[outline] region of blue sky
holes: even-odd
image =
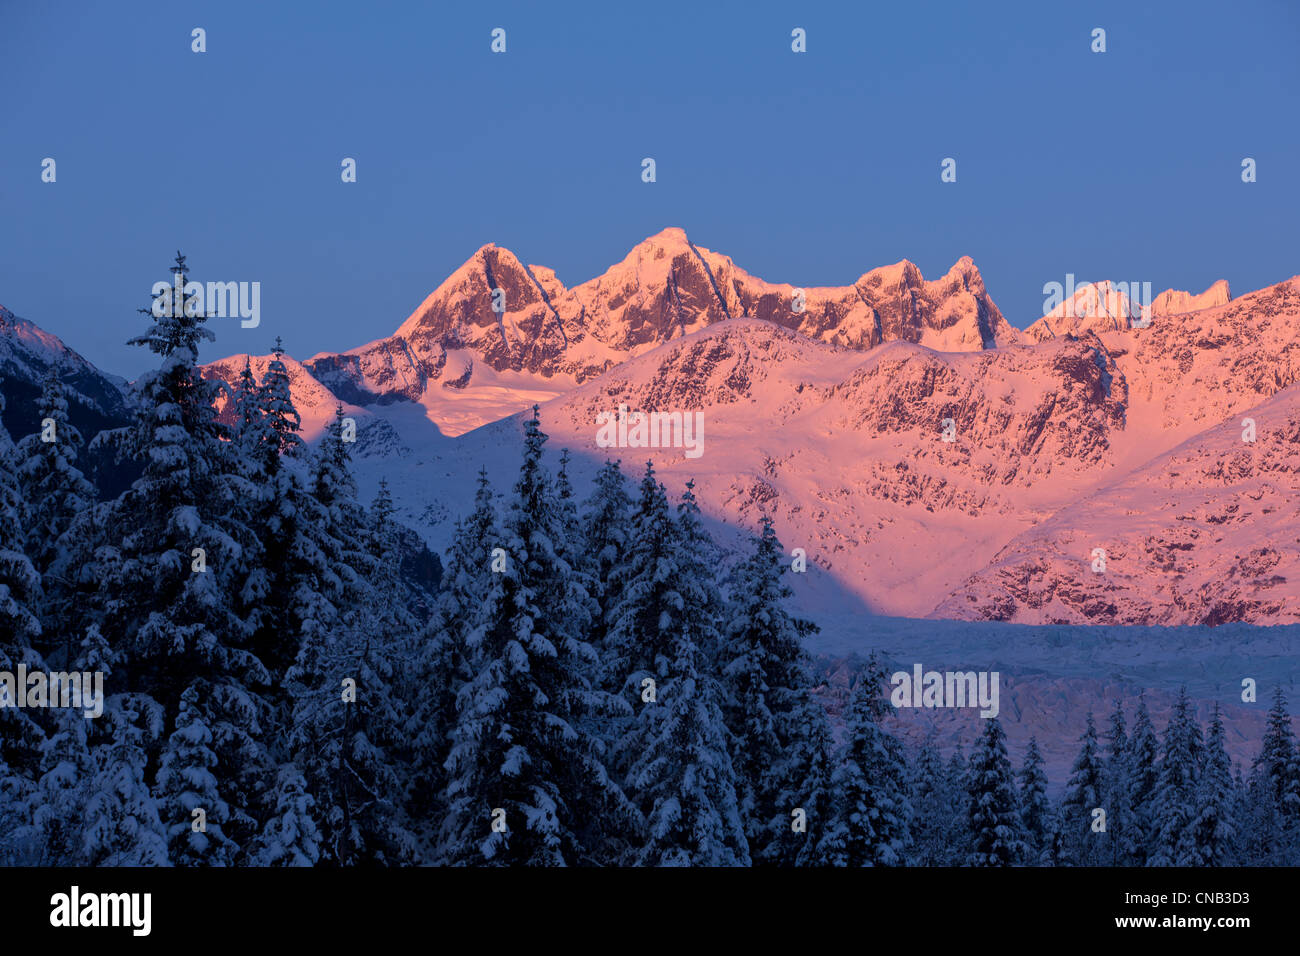
[[[868,269],[908,257],[930,278],[970,254],[1007,319],[1022,327],[1041,315],[1044,282],[1110,278],[1199,291],[1225,277],[1236,295],[1300,273],[1300,54],[1300,4],[1287,0],[1223,3],[754,3],[330,3],[49,3],[0,0],[0,59],[7,75],[0,103],[0,303],[55,333],[104,368],[134,377],[151,357],[125,344],[177,247],[188,254],[196,279],[261,282],[261,327],[214,319],[218,340],[204,357],[267,349],[278,334],[295,356],[348,348],[390,333],[445,276],[487,241],[499,243],[574,285],[603,271],[639,240],[671,224],[760,277],[807,286],[848,284]],[[341,158],[357,159],[358,183],[340,182]],[[808,53],[791,53],[791,28],[807,29]],[[507,29],[507,53],[489,52],[492,28]],[[1241,183],[1241,158],[1257,159],[1258,182]],[[957,183],[940,183],[942,158],[957,159]],[[1090,52],[1092,28],[1106,28],[1107,53]],[[190,30],[207,30],[207,53],[191,53]],[[41,183],[42,158],[56,158],[57,183]],[[656,158],[657,183],[640,181],[644,156]]]

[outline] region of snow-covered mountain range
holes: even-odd
[[[307,438],[317,437],[340,401],[358,422],[357,467],[363,487],[388,479],[406,520],[439,551],[470,499],[473,475],[484,465],[502,489],[512,480],[520,415],[537,402],[554,451],[569,448],[578,489],[609,456],[635,474],[649,458],[671,490],[694,478],[702,506],[725,542],[771,514],[788,549],[804,548],[811,569],[800,587],[812,605],[891,615],[1050,624],[1283,624],[1300,618],[1300,277],[1233,299],[1221,280],[1200,296],[1169,290],[1156,295],[1143,316],[1113,283],[1086,284],[1023,332],[1006,322],[970,258],[961,258],[944,277],[927,281],[910,261],[871,270],[844,287],[803,288],[763,281],[672,227],[640,243],[602,275],[572,287],[496,245],[483,246],[433,291],[393,334],[342,353],[286,361]],[[51,336],[7,312],[0,317],[0,367],[12,389],[36,390],[41,356],[64,355],[87,405],[120,417],[125,384],[100,374]],[[631,411],[700,414],[703,454],[688,457],[681,448],[600,447],[597,417],[624,405]],[[209,364],[206,373],[233,382],[246,357],[237,355]],[[255,373],[264,370],[266,357],[251,356]]]
[[[635,473],[648,458],[673,489],[693,477],[703,506],[723,537],[771,514],[787,547],[805,549],[818,587],[871,613],[1041,623],[1155,624],[1286,623],[1300,621],[1300,397],[1300,278],[1233,299],[1221,280],[1199,296],[1167,289],[1144,312],[1108,282],[1080,285],[1071,298],[1021,333],[1004,319],[969,257],[930,282],[908,261],[868,271],[850,286],[805,289],[763,281],[672,228],[640,243],[603,275],[568,289],[549,268],[524,264],[504,247],[485,245],[434,290],[393,335],[340,354],[322,354],[289,366],[308,435],[317,433],[338,400],[359,420],[358,466],[363,482],[388,478],[409,521],[438,549],[469,500],[472,476],[482,464],[506,488],[511,479],[519,415],[537,402],[553,449],[570,448],[579,484],[607,457],[619,457]],[[680,448],[599,447],[597,417],[622,405],[632,411],[702,413],[703,455],[688,458]],[[232,380],[243,358],[211,364],[210,372]],[[1243,440],[1243,418],[1254,418],[1254,442]],[[1105,551],[1106,571],[1093,571],[1095,548]]]

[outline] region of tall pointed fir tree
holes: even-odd
[[[751,855],[755,860],[770,862],[769,845],[787,830],[791,806],[781,804],[787,795],[803,789],[805,742],[799,735],[807,725],[807,708],[812,684],[803,642],[816,626],[791,615],[784,604],[793,593],[782,577],[786,571],[780,543],[768,517],[764,516],[760,535],[755,539],[754,552],[736,570],[730,592],[719,658],[726,692],[724,711],[733,745],[733,763],[740,780],[740,791]]]
[[[117,677],[128,688],[158,702],[169,721],[179,716],[181,696],[192,686],[207,695],[199,704],[209,716],[219,793],[233,813],[226,835],[239,847],[256,833],[256,819],[246,811],[266,786],[270,762],[261,725],[269,710],[265,697],[271,675],[250,648],[251,629],[237,599],[256,540],[243,520],[242,509],[251,489],[239,470],[227,429],[217,419],[216,403],[222,386],[203,377],[197,363],[200,344],[214,339],[191,291],[185,259],[178,253],[174,270],[182,295],[168,290],[143,312],[152,322],[146,333],[131,340],[159,356],[160,366],[136,383],[140,412],[125,447],[141,466],[143,475],[113,503],[111,521],[122,537],[114,555],[102,554],[106,579],[96,602],[104,639],[123,653]],[[150,765],[181,743],[169,733],[140,736],[124,730],[146,753]],[[167,828],[191,820],[164,819]]]
[[[905,764],[900,743],[879,726],[886,712],[881,689],[885,674],[874,654],[859,678],[846,720],[844,744],[837,755],[832,778],[833,808],[820,837],[824,862],[836,866],[903,866],[910,835],[911,804],[909,800]]]
[[[372,534],[364,511],[356,501],[356,488],[349,464],[347,426],[341,404],[318,450],[311,494],[303,499],[305,518],[322,576],[301,587],[297,604],[303,631],[298,657],[287,673],[294,696],[292,746],[317,813],[322,863],[334,865],[413,863],[417,844],[405,822],[403,784],[387,751],[404,719],[397,707],[401,697],[392,662],[391,640],[371,637],[376,629],[375,590],[369,579],[380,574],[368,539]]]
[[[1085,733],[1080,737],[1081,747],[1073,766],[1062,803],[1063,836],[1068,863],[1078,866],[1094,866],[1107,864],[1110,855],[1109,834],[1109,819],[1111,808],[1106,806],[1105,795],[1107,791],[1104,761],[1100,751],[1093,714],[1088,712]],[[1099,809],[1105,817],[1097,815]],[[1100,829],[1104,821],[1106,829]]]
[[[1053,807],[1047,795],[1048,782],[1044,768],[1044,762],[1035,737],[1031,736],[1020,773],[1019,809],[1027,852],[1025,862],[1030,865],[1050,865],[1053,861],[1052,847],[1056,820]]]
[[[1107,864],[1116,866],[1128,864],[1135,858],[1141,835],[1135,824],[1131,801],[1132,782],[1130,746],[1122,703],[1117,700],[1110,718],[1106,738],[1106,757],[1104,765],[1105,791],[1104,797],[1107,814],[1107,842],[1109,850]]]
[[[1196,810],[1196,793],[1204,752],[1202,733],[1184,687],[1180,693],[1165,733],[1157,786],[1152,798],[1154,843],[1150,866],[1178,866],[1183,836],[1194,821]]]
[[[631,499],[627,491],[626,482],[618,461],[606,461],[597,473],[594,491],[585,504],[583,523],[583,550],[582,563],[586,567],[598,612],[592,623],[590,641],[596,649],[604,654],[605,636],[618,607],[619,599],[617,569],[624,559],[632,541]]]
[[[217,756],[211,748],[213,736],[201,701],[210,698],[199,681],[186,688],[180,702],[180,710],[158,771],[158,789],[161,819],[166,821],[166,837],[171,861],[176,865],[203,866],[224,866],[232,864],[237,847],[225,836],[224,829],[230,818],[230,808],[220,796],[217,779],[213,772],[217,765]]]
[[[444,831],[445,855],[451,862],[470,865],[595,863],[585,828],[619,803],[622,793],[609,779],[600,758],[599,743],[587,728],[586,717],[602,703],[591,685],[596,655],[583,638],[589,625],[587,597],[554,545],[564,532],[551,481],[542,464],[543,433],[534,407],[534,416],[524,423],[524,458],[505,525],[502,547],[506,557],[483,598],[484,616],[469,638],[472,679],[461,689],[456,730],[448,763],[450,808]]]
[[[1005,745],[1005,736],[997,717],[985,718],[983,731],[972,753],[968,773],[971,850],[966,861],[970,866],[1012,866],[1023,862],[1026,849],[1022,833],[1013,774]]]
[[[36,648],[41,639],[41,626],[38,616],[41,599],[40,577],[23,549],[23,502],[17,477],[18,453],[4,425],[0,421],[0,671],[16,674],[21,664],[34,671],[43,669],[42,658]],[[27,710],[17,707],[17,700],[7,701],[8,688],[0,684],[0,772],[23,777],[27,783],[21,784],[15,779],[7,785],[15,792],[31,783],[40,759],[39,749],[44,735]],[[0,414],[4,409],[4,398],[0,393]],[[6,787],[5,781],[0,778],[0,788]]]
[[[654,474],[653,463],[648,461],[640,486],[639,499],[626,549],[611,575],[619,602],[607,612],[609,624],[601,651],[602,680],[605,689],[620,696],[627,705],[627,722],[640,707],[643,679],[659,680],[668,672],[674,625],[680,622],[680,597],[673,588],[676,583],[659,565],[674,562],[679,552],[678,530],[673,521],[665,490]],[[614,759],[617,766],[620,758],[616,752]]]
[[[1284,690],[1279,685],[1275,691],[1259,753],[1253,763],[1248,792],[1251,823],[1250,844],[1253,860],[1261,865],[1291,865],[1300,854],[1300,750],[1297,746]]]
[[[1226,866],[1235,864],[1239,838],[1237,817],[1240,809],[1232,776],[1231,761],[1226,752],[1224,725],[1216,702],[1206,742],[1204,759],[1195,794],[1195,815],[1191,825],[1180,837],[1178,866]]]
[[[83,446],[82,436],[69,419],[68,405],[57,364],[51,363],[43,380],[35,429],[17,445],[19,488],[25,504],[25,550],[42,581],[41,618],[44,632],[39,648],[51,662],[68,663],[75,654],[79,618],[78,591],[74,578],[78,549],[74,540],[74,523],[96,503],[96,490],[76,467],[78,452]]]
[[[103,716],[108,725],[109,741],[93,749],[96,767],[87,787],[89,798],[86,804],[83,849],[85,864],[93,866],[159,866],[168,864],[167,823],[160,818],[158,805],[145,780],[148,751],[163,733],[165,716],[160,705],[148,695],[126,693],[110,696]]]
[[[973,835],[970,822],[970,764],[963,751],[963,745],[959,738],[945,769],[949,791],[952,795],[952,814],[950,820],[948,865],[965,865],[971,853]]]
[[[260,384],[255,381],[248,361],[238,380],[234,395],[235,443],[251,488],[247,504],[251,522],[259,529],[259,552],[247,576],[241,597],[249,613],[255,650],[274,676],[279,710],[288,705],[283,692],[284,676],[297,657],[304,619],[316,623],[333,617],[333,604],[323,614],[319,602],[329,600],[320,593],[339,581],[327,564],[328,549],[316,538],[313,518],[318,512],[312,508],[302,473],[306,451],[299,433],[301,420],[293,401],[281,343],[278,338]]]
[[[910,801],[913,808],[909,857],[909,864],[915,866],[938,866],[952,864],[952,844],[951,833],[956,815],[965,815],[964,794],[959,808],[955,790],[950,784],[948,769],[942,759],[932,734],[923,742],[911,764],[911,780]]]
[[[1154,846],[1155,817],[1156,813],[1155,797],[1159,779],[1159,760],[1160,744],[1143,695],[1140,694],[1134,717],[1133,728],[1128,740],[1128,810],[1131,823],[1124,843],[1125,861],[1128,865],[1143,866],[1147,864]]]
[[[664,528],[666,551],[654,563],[662,592],[632,580],[627,593],[631,600],[644,593],[658,617],[633,623],[656,653],[648,671],[642,661],[637,672],[655,683],[644,686],[629,738],[634,757],[628,778],[627,793],[639,803],[647,819],[646,836],[637,861],[659,865],[746,865],[750,862],[716,681],[703,669],[708,660],[702,649],[716,642],[721,603],[700,538],[703,534],[692,486],[689,481],[678,514],[678,526]],[[645,544],[638,535],[634,550]],[[653,524],[641,529],[653,533]]]
[[[457,720],[456,702],[460,690],[472,676],[468,651],[470,635],[481,622],[483,596],[491,590],[493,553],[503,541],[494,501],[494,495],[486,470],[480,470],[473,513],[458,523],[446,559],[441,589],[415,655],[416,663],[408,696],[412,703],[406,731],[412,742],[412,775],[408,805],[417,829],[425,841],[436,841],[441,821],[448,815],[446,765]]]

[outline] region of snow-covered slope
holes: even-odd
[[[1300,388],[1297,384],[1246,413],[1253,423],[1254,442],[1244,441],[1242,424],[1231,420],[1211,428],[1127,476],[1074,503],[1016,538],[985,567],[935,608],[934,616],[1030,623],[1123,624],[1210,624],[1246,620],[1261,624],[1300,623]],[[1104,563],[1096,562],[1096,548],[1104,550]]]

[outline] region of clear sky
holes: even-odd
[[[1230,3],[900,2],[473,2],[48,2],[0,0],[0,303],[56,334],[105,369],[134,377],[152,357],[123,344],[143,323],[136,313],[180,247],[200,280],[261,282],[261,327],[214,319],[218,340],[203,357],[268,350],[277,334],[296,357],[353,347],[392,332],[440,281],[485,242],[496,242],[574,285],[603,271],[642,238],[672,224],[761,278],[804,286],[849,284],[868,269],[908,257],[930,278],[970,254],[1007,319],[1021,328],[1042,314],[1044,282],[1109,278],[1198,291],[1225,277],[1236,295],[1300,273],[1300,4],[1293,0],[1236,0]],[[957,159],[957,183],[939,181],[943,158]],[[358,182],[341,182],[342,158],[357,159]],[[506,29],[506,54],[490,52],[492,28]],[[207,53],[191,53],[192,28],[206,29]],[[791,52],[792,28],[807,30],[807,53]],[[657,183],[641,182],[642,158],[657,160]],[[1257,183],[1241,182],[1242,158],[1257,160]],[[57,182],[41,182],[43,158],[56,159]],[[1091,52],[1093,28],[1106,29],[1106,53]]]

